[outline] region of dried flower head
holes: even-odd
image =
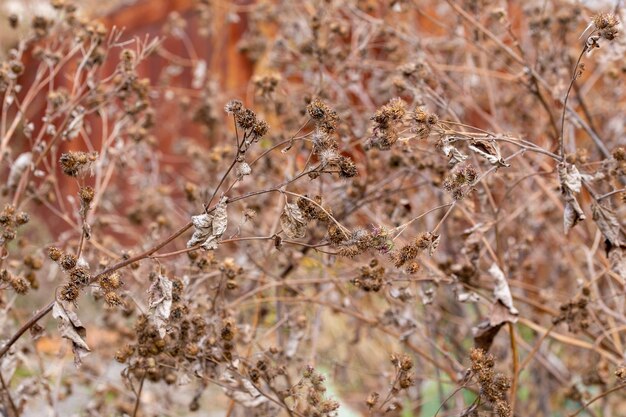
[[[592,18],[592,21],[596,29],[601,37],[610,41],[616,39],[618,32],[618,27],[619,22],[616,16],[612,14],[606,13],[599,13]]]
[[[238,114],[244,109],[243,104],[240,100],[231,100],[225,105],[224,109],[226,113],[232,115],[236,115]]]
[[[60,260],[60,265],[65,271],[70,270],[76,267],[77,262],[77,258],[75,255],[69,254],[64,254]]]
[[[494,371],[495,361],[493,356],[478,348],[475,348],[470,352],[471,368],[472,375],[476,377],[480,386],[480,396],[488,403],[493,406],[494,410],[499,417],[509,417],[513,414],[510,406],[506,399],[506,393],[510,387],[510,380],[505,376]]]
[[[62,154],[60,161],[61,167],[64,173],[69,176],[74,177],[85,174],[90,168],[92,164],[96,161],[98,156],[97,152],[93,152],[89,153],[85,152],[78,152],[70,151],[70,152]]]
[[[422,107],[417,107],[414,111],[412,115],[412,119],[414,123],[413,130],[416,134],[418,138],[423,139],[429,136],[432,130],[436,127],[439,120],[438,116],[434,114],[428,112]]]
[[[337,126],[338,118],[336,111],[331,108],[318,98],[316,98],[307,106],[307,110],[310,116],[315,122],[319,129],[328,134],[334,132]]]

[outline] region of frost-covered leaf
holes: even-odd
[[[172,296],[173,284],[166,276],[160,275],[153,282],[148,291],[149,295],[149,305],[151,312],[151,318],[158,330],[161,338],[165,337],[166,329],[166,325],[170,315],[172,303]]]
[[[303,238],[306,234],[306,221],[298,206],[294,204],[287,203],[281,215],[280,220],[281,226],[286,235],[290,238]]]
[[[52,313],[53,317],[58,320],[58,328],[62,337],[71,341],[72,345],[72,350],[74,354],[74,362],[77,368],[80,366],[83,358],[91,351],[84,339],[86,336],[86,328],[84,327],[75,313],[63,307],[59,302],[55,302],[53,306]]]
[[[192,223],[195,229],[194,233],[191,238],[187,243],[187,247],[192,247],[202,243],[201,247],[206,250],[215,250],[218,246],[218,241],[226,230],[228,222],[227,215],[227,198],[223,197],[215,208],[212,214],[206,214],[192,216]]]
[[[493,293],[496,300],[502,303],[508,309],[511,314],[515,315],[519,314],[518,310],[514,307],[512,298],[509,286],[503,272],[496,263],[493,263],[489,270],[490,275],[493,277],[496,283]]]
[[[495,142],[496,141],[478,140],[473,140],[469,146],[469,148],[487,160],[491,164],[496,166],[507,167],[511,164],[506,163],[502,157],[499,148]]]
[[[26,152],[19,155],[12,165],[10,171],[7,183],[8,188],[12,188],[16,187],[22,175],[25,171],[30,165],[32,161],[32,152]]]

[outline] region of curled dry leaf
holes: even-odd
[[[243,177],[251,174],[251,167],[246,162],[242,162],[237,166],[236,171],[236,176],[240,181]]]
[[[578,193],[581,191],[582,183],[582,178],[578,170],[575,165],[566,163],[560,163],[558,166],[558,171],[560,183],[563,192],[567,192]]]
[[[482,157],[486,159],[489,163],[495,166],[506,167],[510,166],[502,157],[499,148],[495,142],[496,141],[478,140],[473,140],[469,146],[469,150],[470,149],[478,154]]]
[[[86,328],[84,327],[75,313],[67,309],[58,302],[55,302],[53,306],[52,313],[53,317],[58,320],[58,328],[62,337],[71,340],[75,366],[78,367],[82,364],[82,358],[89,354],[90,349],[84,339],[86,336]]]
[[[449,158],[449,166],[453,166],[468,159],[468,155],[466,155],[460,151],[449,142],[451,141],[445,140],[441,148],[445,156]]]
[[[564,229],[566,234],[579,222],[586,219],[583,211],[575,197],[574,194],[580,192],[582,183],[582,178],[575,165],[561,162],[558,166],[559,179],[562,192],[564,196],[565,203],[564,216]]]
[[[594,220],[605,239],[606,251],[612,270],[626,282],[626,256],[623,255],[626,248],[626,242],[619,222],[613,210],[601,204],[594,203],[592,206],[593,220]]]
[[[187,243],[188,248],[195,246],[202,243],[201,247],[206,250],[213,250],[217,249],[219,240],[226,230],[228,222],[227,215],[227,197],[222,197],[212,214],[206,214],[192,216],[192,222],[195,229],[194,233],[191,238]]]
[[[607,243],[607,253],[613,247],[620,247],[626,245],[626,244],[623,238],[619,222],[613,210],[608,207],[595,203],[593,203],[591,207],[592,211],[592,217],[594,221],[603,235]]]
[[[459,293],[457,296],[457,301],[461,302],[462,303],[475,303],[479,301],[480,301],[480,297],[474,292],[462,292],[464,293]]]
[[[306,234],[306,222],[302,213],[296,204],[287,203],[281,215],[280,220],[281,226],[286,235],[290,238],[303,238]]]
[[[220,379],[224,387],[225,393],[235,401],[248,408],[255,408],[268,401],[258,390],[251,381],[230,370],[226,370],[222,375]]]
[[[496,263],[493,263],[489,270],[490,275],[494,278],[496,284],[493,292],[495,299],[503,304],[508,310],[511,314],[517,316],[520,312],[514,307],[512,297],[509,286],[503,272]]]
[[[488,271],[495,281],[494,294],[495,300],[489,313],[489,317],[472,329],[474,336],[475,346],[484,350],[488,351],[500,329],[507,322],[513,323],[517,322],[519,311],[514,307],[510,290],[504,274],[498,265],[494,262]]]
[[[12,164],[7,182],[7,187],[12,188],[16,187],[22,175],[25,171],[30,165],[32,161],[32,152],[25,152],[20,154],[13,164]]]
[[[154,280],[148,291],[149,295],[149,304],[151,312],[151,319],[157,328],[162,339],[165,336],[166,330],[166,325],[170,315],[172,303],[172,297],[173,283],[165,276],[161,275],[156,279]]]

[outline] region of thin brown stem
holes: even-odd
[[[138,415],[140,404],[140,400],[143,387],[145,378],[145,374],[144,374],[141,379],[138,391],[136,395],[136,399],[134,409],[132,416],[133,417],[137,417]]]

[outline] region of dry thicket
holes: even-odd
[[[192,11],[171,14],[158,34],[134,37],[83,16],[72,1],[52,0],[49,14],[32,18],[9,14],[1,29],[19,33],[0,66],[0,201],[0,415],[168,416],[183,415],[265,416],[626,416],[626,254],[626,116],[626,44],[619,28],[624,8],[591,9],[570,1],[410,0],[196,1]],[[232,87],[213,68],[232,54],[242,54],[254,71],[249,83]],[[246,27],[235,48],[202,50],[190,39],[200,36],[209,47],[233,27]]]

